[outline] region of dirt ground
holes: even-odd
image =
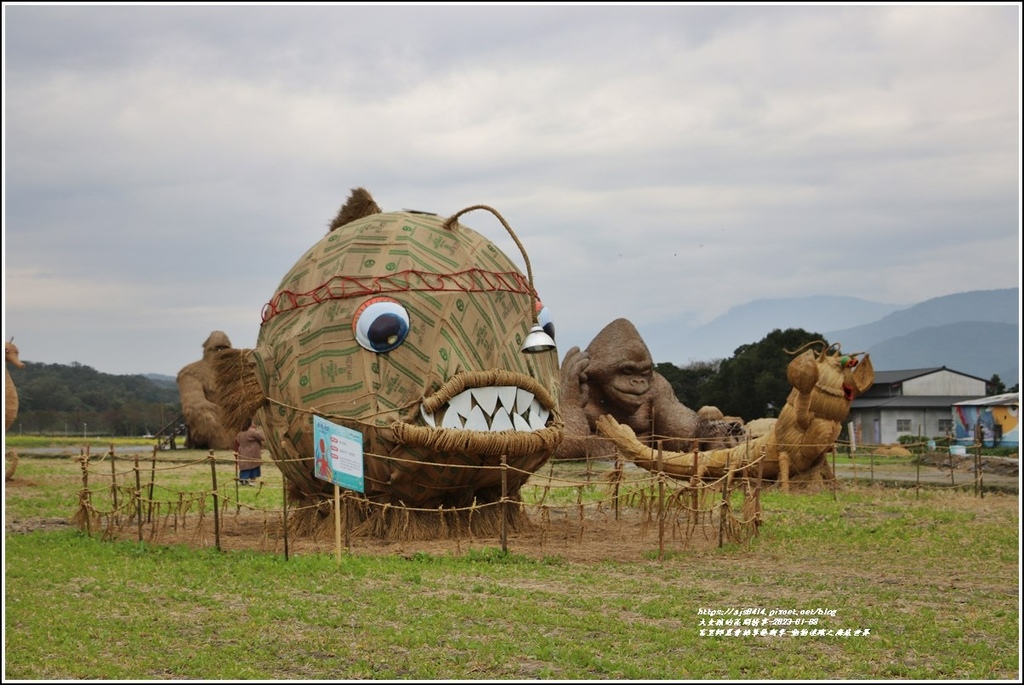
[[[159,513],[141,527],[142,540],[164,545],[178,544],[289,555],[338,552],[410,556],[420,553],[435,555],[462,554],[472,550],[499,549],[534,558],[557,557],[571,562],[630,561],[656,558],[679,551],[699,552],[717,547],[721,542],[744,544],[757,535],[758,527],[749,512],[733,511],[723,524],[712,502],[702,504],[702,512],[695,520],[684,509],[667,507],[660,521],[656,502],[649,501],[638,506],[621,506],[617,512],[610,506],[547,505],[525,507],[525,523],[517,530],[507,529],[504,542],[499,531],[486,535],[473,535],[464,529],[457,535],[435,539],[388,539],[336,530],[333,519],[325,519],[313,534],[284,536],[281,511],[261,511],[225,505],[216,523],[211,514],[200,520],[197,514],[180,517]],[[7,534],[66,528],[74,525],[70,518],[12,520],[9,515],[5,520]],[[140,537],[136,521],[96,521],[90,534],[135,541]],[[31,496],[36,483],[16,476],[6,484],[6,498]],[[878,467],[874,475],[879,480],[913,480],[919,477],[917,466],[902,467],[904,474]],[[949,482],[948,454],[946,465],[922,466],[923,482]],[[1020,477],[994,473],[990,467],[984,466],[986,486],[1001,480],[1015,492]],[[956,463],[957,480],[966,485],[973,477],[973,459]],[[839,470],[838,489],[853,487],[848,470]],[[858,481],[866,480],[868,472],[861,466],[856,475]],[[1001,464],[1007,472],[1011,465]]]
[[[197,513],[177,518],[170,514],[158,514],[142,524],[141,539],[151,544],[215,547],[225,550],[248,550],[285,555],[348,553],[411,556],[422,553],[438,556],[497,549],[537,559],[556,557],[569,562],[636,561],[684,550],[697,551],[719,546],[720,532],[723,543],[743,543],[756,534],[757,525],[750,521],[744,524],[726,516],[727,527],[721,527],[718,514],[705,511],[695,521],[679,510],[667,510],[660,523],[654,501],[637,507],[622,506],[617,514],[611,507],[589,506],[527,506],[519,530],[506,529],[504,544],[499,529],[493,534],[475,535],[462,528],[459,534],[433,539],[385,539],[365,534],[345,533],[343,525],[328,517],[313,533],[300,535],[290,531],[286,541],[281,510],[263,511],[225,505],[217,522],[208,514],[201,521]],[[6,517],[6,534],[79,528],[71,518],[14,519]],[[137,520],[123,520],[112,526],[110,521],[100,520],[89,529],[92,535],[135,542],[141,538]],[[37,484],[17,476],[6,484],[6,498],[30,497]]]

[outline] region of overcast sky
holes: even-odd
[[[295,260],[320,239],[352,187],[365,186],[385,211],[416,209],[448,215],[477,203],[494,207],[517,233],[529,256],[536,287],[555,318],[560,356],[575,344],[583,348],[614,318],[627,317],[640,329],[656,321],[698,326],[749,300],[831,294],[904,305],[967,290],[1020,287],[1021,19],[1019,3],[980,5],[404,5],[41,5],[4,3],[4,338],[18,344],[23,361],[82,364],[110,374],[173,374],[202,355],[201,345],[212,330],[226,331],[235,347],[255,347],[262,308]],[[525,273],[525,261],[501,224],[486,212],[470,212],[460,220],[498,244]]]

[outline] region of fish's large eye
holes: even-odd
[[[404,342],[410,329],[408,312],[399,302],[386,297],[375,297],[362,304],[356,311],[353,317],[353,329],[357,342],[367,350],[378,353],[384,353],[393,350]]]
[[[555,327],[551,313],[549,308],[538,303],[538,323],[552,340],[556,340],[555,335]]]

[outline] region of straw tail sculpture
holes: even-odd
[[[822,340],[790,353],[796,355],[787,368],[787,378],[793,387],[777,420],[767,434],[729,449],[687,452],[662,452],[662,470],[668,475],[680,478],[721,476],[728,470],[746,466],[761,470],[763,478],[777,481],[786,490],[791,481],[811,482],[821,478],[828,467],[826,458],[841,430],[852,400],[870,388],[874,380],[874,372],[868,354],[843,354],[838,344],[827,346]],[[619,423],[612,416],[606,415],[596,420],[599,431],[614,443],[626,457],[641,467],[653,471],[657,470],[658,451],[639,442],[630,427]],[[754,464],[763,457],[763,466]]]
[[[566,353],[560,371],[562,408],[566,436],[556,453],[555,459],[607,458],[614,454],[615,446],[596,431],[596,419],[608,414],[618,422],[630,427],[641,442],[652,445],[657,438],[663,438],[668,450],[707,449],[737,445],[740,424],[723,419],[720,413],[703,415],[680,402],[668,380],[657,372],[650,352],[634,325],[626,319],[619,318],[606,325],[584,350],[574,347]]]
[[[213,331],[203,343],[203,358],[187,365],[180,370],[176,378],[180,397],[182,410],[188,430],[185,447],[189,448],[227,450],[232,448],[236,431],[230,430],[223,424],[221,408],[218,403],[219,391],[213,364],[214,357],[220,351],[232,349],[231,343],[227,335],[221,331]]]
[[[219,353],[216,364],[226,422],[235,425],[255,413],[268,436],[267,448],[288,482],[290,524],[299,534],[332,522],[334,483],[314,473],[314,415],[362,435],[364,493],[353,493],[357,535],[438,537],[459,530],[496,531],[504,509],[504,521],[514,527],[530,525],[520,506],[493,507],[504,495],[514,503],[524,482],[549,459],[563,437],[558,398],[558,358],[553,339],[553,325],[534,288],[529,260],[516,235],[495,210],[478,204],[446,218],[421,211],[382,212],[365,189],[355,188],[324,236],[286,273],[264,310],[256,348]],[[489,210],[510,233],[526,261],[526,278],[497,246],[457,220],[470,210]],[[547,343],[536,352],[536,337]]]
[[[25,368],[19,357],[19,350],[12,340],[5,343],[5,434],[13,424],[17,417],[19,406],[19,400],[17,391],[7,365],[11,364],[17,368]],[[5,454],[5,481],[11,481],[18,463],[18,457],[17,452],[13,450]]]

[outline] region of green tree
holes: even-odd
[[[657,363],[654,369],[669,382],[673,389],[674,393],[681,403],[694,410],[709,404],[706,400],[711,383],[718,374],[721,360],[693,362],[681,368],[671,363]]]
[[[778,416],[792,388],[787,378],[786,371],[794,353],[809,342],[822,341],[828,344],[821,334],[791,328],[785,330],[775,329],[758,343],[739,346],[732,358],[721,361],[717,374],[708,380],[701,405],[715,405],[726,415],[738,416],[747,422],[758,418]]]
[[[1005,384],[997,373],[993,375],[987,384],[986,391],[988,395],[998,395],[1008,392]]]

